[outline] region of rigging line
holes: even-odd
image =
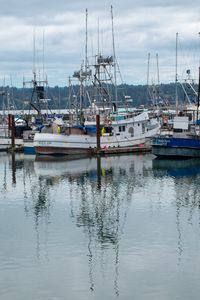
[[[194,89],[193,85],[189,82],[186,83],[190,86],[190,87],[196,96],[198,95],[198,92]]]
[[[187,99],[190,104],[191,104],[191,102],[187,93],[185,89],[185,88],[181,82],[178,83],[181,85],[181,86]]]

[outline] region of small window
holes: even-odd
[[[130,127],[128,131],[131,135],[133,138],[134,134],[134,130],[133,127]]]
[[[146,128],[144,123],[143,125],[142,123],[142,131],[143,135],[145,132],[145,128]]]
[[[124,132],[126,127],[124,126],[119,126],[119,132]]]

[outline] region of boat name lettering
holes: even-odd
[[[168,144],[168,140],[166,139],[161,138],[163,139],[156,138],[158,139],[155,139],[154,143],[155,141],[155,144],[160,145],[167,145]]]
[[[46,145],[50,145],[52,143],[49,141],[39,141],[39,145],[44,145],[42,146]]]

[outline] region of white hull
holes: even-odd
[[[36,133],[34,139],[34,146],[37,154],[68,154],[73,155],[71,154],[92,153],[97,147],[97,141],[96,136],[82,135],[77,135],[73,134],[71,135],[67,135],[48,133]],[[158,127],[148,132],[137,136],[132,137],[131,135],[125,134],[118,136],[119,135],[113,136],[101,136],[100,143],[101,149],[116,148],[122,148],[138,146],[145,143],[146,138],[150,137],[156,134],[158,130]]]
[[[100,141],[100,149],[127,148],[135,147],[145,143],[146,139],[155,135],[159,132],[160,125],[154,120],[149,121],[147,112],[144,112],[135,116],[123,114],[124,115],[113,115],[112,124],[102,127]],[[57,125],[53,124],[52,131],[48,132],[36,133],[34,137],[34,146],[37,154],[67,154],[71,155],[76,154],[91,154],[97,150],[97,138],[95,132],[90,132],[88,126],[86,130],[82,128],[77,130],[76,126],[69,128],[67,132],[65,127],[63,128],[64,132],[63,133],[59,133]]]

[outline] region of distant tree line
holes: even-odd
[[[117,95],[122,105],[127,105],[131,107],[137,107],[142,106],[146,107],[155,106],[165,106],[169,105],[171,106],[175,105],[175,83],[171,83],[169,84],[161,84],[157,86],[136,85],[122,84],[117,87]],[[77,104],[82,96],[83,105],[87,106],[91,104],[87,96],[89,95],[93,87],[89,87],[87,93],[80,94],[80,86],[75,85],[71,87],[57,87],[59,86],[45,88],[44,93],[44,98],[41,102],[41,108],[45,108],[48,106],[49,109],[63,109],[73,107]],[[29,88],[20,88],[5,86],[7,87],[0,87],[0,110],[9,109],[31,109],[31,102],[34,103],[33,89]],[[178,98],[183,102],[188,102],[188,98],[192,102],[196,102],[197,98],[194,94],[192,90],[187,87],[187,97],[186,94],[186,87],[185,92],[181,85],[178,85]],[[112,85],[110,88],[112,94],[114,94],[114,88]],[[91,94],[91,100],[92,102],[95,96]]]

